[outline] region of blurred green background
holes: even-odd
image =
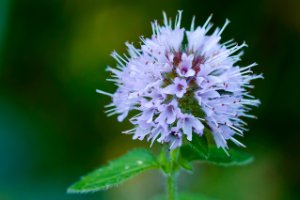
[[[264,73],[265,80],[255,81],[256,88],[253,92],[262,102],[261,107],[252,112],[260,118],[256,120],[248,120],[251,131],[242,140],[248,147],[247,151],[255,155],[256,159],[253,164],[243,167],[224,168],[206,165],[196,165],[194,174],[183,173],[180,177],[180,190],[204,194],[226,200],[261,200],[300,199],[300,159],[299,155],[300,137],[299,133],[300,107],[300,0],[253,0],[249,1],[185,0],[146,0],[142,1],[100,0],[49,0],[0,0],[0,200],[72,200],[116,199],[129,200],[144,200],[164,191],[164,181],[159,173],[151,172],[141,175],[110,191],[84,195],[66,195],[66,188],[81,176],[134,147],[150,145],[137,141],[132,141],[130,137],[119,133],[130,127],[129,123],[117,123],[116,117],[106,118],[103,106],[111,101],[108,97],[96,94],[95,89],[99,88],[113,93],[115,87],[104,80],[109,76],[105,71],[106,65],[115,65],[114,61],[109,55],[114,49],[121,53],[125,51],[124,41],[131,41],[137,44],[139,35],[151,36],[150,21],[157,19],[161,22],[163,9],[174,18],[178,9],[184,10],[183,25],[189,27],[192,16],[197,15],[197,25],[202,25],[210,13],[214,14],[213,22],[220,27],[228,17],[232,22],[224,34],[223,41],[234,38],[240,43],[245,40],[249,45],[241,63],[245,65],[255,61],[260,65],[254,70]]]

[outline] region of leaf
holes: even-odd
[[[181,156],[180,156],[178,160],[178,164],[183,168],[188,171],[192,171],[193,169],[193,167],[189,161],[185,159]]]
[[[218,148],[214,146],[210,146],[209,149],[208,157],[206,158],[198,153],[194,149],[189,146],[182,146],[181,149],[181,156],[187,160],[191,162],[192,161],[200,161],[222,166],[228,166],[245,165],[250,163],[255,159],[251,155],[245,152],[233,149],[228,149],[229,156],[225,153],[223,149]]]
[[[169,162],[166,155],[166,151],[165,148],[162,148],[160,153],[157,158],[159,164],[161,169],[165,172],[167,173],[168,169],[167,168]]]
[[[69,188],[67,192],[70,193],[82,193],[93,192],[108,189],[121,183],[147,170],[159,167],[156,159],[152,153],[145,149],[135,149],[115,160],[110,162],[109,164],[83,177],[76,183]]]
[[[204,135],[201,137],[198,135],[194,134],[194,136],[191,142],[188,143],[189,146],[197,153],[201,156],[207,158],[208,156],[208,143],[206,137]]]
[[[207,197],[206,195],[198,194],[184,193],[180,193],[178,197],[178,200],[216,200],[215,198]],[[167,200],[166,195],[159,195],[152,199],[153,200]]]
[[[194,134],[193,140],[189,142],[188,140],[187,143],[187,151],[193,151],[193,153],[199,154],[200,157],[208,158],[208,143],[206,135],[204,135],[201,137],[198,135]],[[186,156],[182,155],[182,149],[178,160],[178,164],[183,168],[189,171],[192,171],[193,168],[189,161],[188,156]]]
[[[209,151],[209,156],[207,160],[209,162],[214,164],[226,166],[241,165],[245,165],[251,163],[254,159],[255,158],[251,155],[245,152],[239,150],[233,149],[229,149],[228,154],[229,152],[229,156],[223,151],[225,150],[216,147],[212,147]]]

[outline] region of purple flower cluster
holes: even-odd
[[[119,87],[115,93],[111,94],[98,90],[98,92],[112,97],[112,103],[108,105],[108,116],[118,114],[118,121],[124,120],[130,111],[137,110],[138,114],[130,118],[130,122],[134,125],[133,129],[123,132],[127,134],[133,134],[133,139],[143,140],[145,138],[152,143],[156,140],[160,143],[169,143],[171,149],[181,146],[184,137],[191,141],[193,137],[202,137],[205,127],[210,131],[218,147],[227,148],[227,139],[240,146],[245,146],[232,136],[238,135],[243,136],[246,124],[240,117],[255,117],[246,113],[253,107],[261,103],[248,93],[247,89],[253,88],[249,81],[262,77],[262,75],[255,75],[251,70],[255,63],[245,67],[241,67],[236,64],[242,54],[241,50],[246,44],[238,45],[232,40],[220,44],[221,34],[230,21],[227,20],[222,28],[216,28],[211,34],[207,34],[212,27],[210,16],[203,26],[194,27],[194,18],[189,31],[181,27],[181,12],[179,12],[173,24],[164,13],[164,25],[160,26],[156,21],[152,23],[153,34],[151,38],[141,38],[142,43],[140,48],[136,48],[132,44],[126,43],[129,56],[121,56],[115,52],[111,53],[118,63],[115,69],[108,66],[108,71],[113,73],[111,80]]]

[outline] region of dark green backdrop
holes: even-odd
[[[82,175],[134,147],[149,145],[133,140],[119,132],[130,127],[128,123],[119,124],[115,117],[109,118],[105,117],[103,106],[110,102],[109,98],[95,93],[96,87],[111,92],[115,89],[112,84],[104,81],[108,75],[105,71],[106,65],[114,65],[114,61],[109,55],[114,49],[122,53],[125,49],[124,41],[138,42],[139,35],[151,36],[150,21],[158,18],[161,22],[163,9],[174,18],[177,9],[184,9],[183,24],[188,28],[193,15],[197,15],[197,24],[201,25],[212,12],[214,15],[213,22],[220,27],[228,17],[232,22],[225,32],[223,41],[234,38],[239,42],[245,41],[250,45],[246,50],[242,64],[246,65],[256,61],[260,65],[254,70],[264,73],[265,79],[256,81],[254,93],[262,102],[262,106],[252,112],[258,116],[259,120],[249,120],[250,131],[242,141],[248,146],[247,151],[255,155],[256,159],[254,163],[246,167],[223,168],[206,165],[196,165],[194,175],[183,173],[180,178],[180,189],[198,193],[202,193],[222,199],[235,200],[262,200],[299,199],[300,177],[299,173],[300,117],[300,0],[253,0],[249,1],[185,0],[147,0],[143,1],[75,0],[26,0],[1,0],[0,5],[0,200],[7,200],[66,200],[76,199],[81,200],[107,199],[140,200],[146,199],[155,194],[163,192],[163,179],[158,173],[150,172],[133,179],[126,184],[110,191],[86,195],[65,195],[65,189]]]

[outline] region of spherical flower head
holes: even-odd
[[[229,147],[226,141],[230,140],[240,146],[245,146],[233,137],[237,135],[243,136],[246,124],[243,120],[244,117],[255,118],[247,113],[251,107],[259,105],[259,101],[249,94],[248,88],[254,88],[250,83],[253,79],[262,78],[262,75],[255,75],[250,69],[257,64],[241,67],[236,64],[242,54],[241,50],[246,44],[238,45],[232,40],[220,44],[222,33],[229,22],[227,19],[222,28],[217,28],[209,34],[212,27],[210,16],[203,26],[194,28],[194,18],[189,31],[180,26],[182,13],[180,10],[174,23],[164,14],[164,25],[160,26],[156,21],[152,23],[153,34],[151,38],[141,38],[142,43],[140,48],[136,48],[132,44],[126,43],[128,50],[128,55],[121,56],[115,52],[111,53],[118,63],[117,68],[106,68],[113,74],[110,80],[114,82],[118,88],[115,93],[111,94],[98,90],[98,92],[112,97],[112,103],[106,107],[111,107],[108,111],[108,115],[118,114],[118,121],[123,121],[131,110],[137,110],[138,114],[130,118],[130,122],[134,125],[133,129],[123,132],[127,134],[133,134],[133,139],[146,139],[151,142],[168,143],[172,149],[182,146],[184,136],[189,142],[195,137],[203,137],[204,128],[210,130],[217,146],[225,149]]]

